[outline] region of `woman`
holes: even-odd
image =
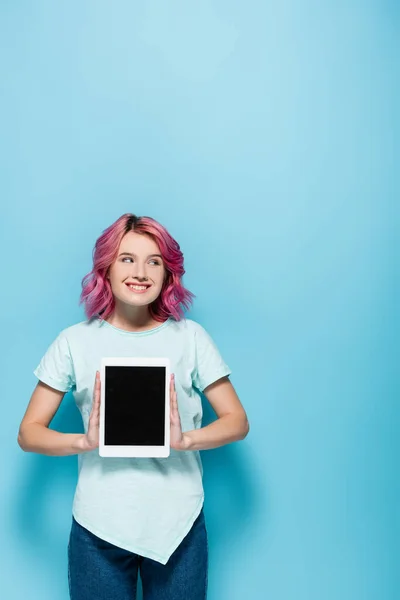
[[[216,447],[242,439],[247,435],[249,428],[246,414],[228,376],[231,372],[208,333],[200,324],[184,317],[181,305],[187,308],[194,295],[182,286],[183,255],[178,244],[161,224],[149,217],[138,217],[129,213],[123,215],[102,233],[95,245],[92,271],[83,278],[80,303],[84,303],[87,319],[61,331],[45,353],[34,373],[39,379],[20,426],[18,441],[23,450],[51,455],[78,455],[78,481],[73,502],[71,530],[68,547],[68,581],[71,600],[131,600],[135,598],[138,572],[141,576],[144,600],[204,600],[207,591],[208,549],[203,504],[202,468],[199,451]],[[167,356],[171,365],[170,396],[170,456],[166,458],[105,458],[99,456],[100,361],[102,356]],[[65,394],[71,390],[82,416],[85,434],[64,434],[48,428]],[[209,400],[218,418],[206,427],[201,428],[202,412],[200,391]]]

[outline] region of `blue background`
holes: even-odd
[[[399,382],[394,353],[400,326],[396,315],[394,273],[398,270],[395,237],[400,176],[395,170],[399,128],[399,3],[384,0],[276,1],[73,1],[65,2],[5,0],[0,3],[1,75],[1,266],[2,396],[1,445],[1,590],[6,600],[67,600],[67,549],[78,457],[47,457],[22,452],[16,441],[18,428],[36,381],[33,370],[58,331],[85,318],[78,304],[81,278],[91,269],[91,254],[96,237],[125,211],[153,217],[163,223],[180,244],[185,256],[185,285],[198,296],[188,315],[208,329],[233,372],[231,379],[247,411],[252,428],[243,442],[203,453],[210,552],[209,600],[394,600],[399,598],[399,407],[395,392]],[[51,426],[65,432],[81,431],[80,417],[70,394],[66,396]]]

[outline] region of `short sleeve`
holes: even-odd
[[[215,343],[207,331],[199,324],[193,321],[195,325],[194,336],[195,334],[195,366],[192,378],[193,385],[202,392],[208,386],[224,376],[231,374],[231,370],[222,357]]]
[[[33,372],[39,380],[60,391],[68,392],[75,384],[75,376],[73,364],[68,341],[64,334],[60,333],[56,339],[51,344],[42,358],[39,364]]]

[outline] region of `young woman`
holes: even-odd
[[[183,255],[178,244],[161,224],[149,217],[138,217],[129,213],[123,215],[102,233],[95,244],[92,271],[83,278],[80,303],[84,303],[87,319],[61,331],[49,347],[34,372],[39,379],[20,426],[18,441],[22,450],[51,455],[78,455],[78,479],[72,510],[72,523],[68,547],[68,579],[71,600],[130,600],[135,599],[138,571],[141,577],[144,600],[205,600],[207,592],[208,548],[203,504],[202,467],[199,451],[218,447],[245,438],[249,429],[246,413],[228,377],[231,372],[210,336],[200,324],[184,317],[182,307],[187,309],[194,295],[182,286]],[[105,458],[99,456],[100,361],[102,356],[166,356],[171,360],[170,454],[169,458]],[[71,390],[82,416],[85,434],[64,434],[48,428],[66,392]],[[200,391],[205,394],[218,418],[206,427],[201,428],[202,410]]]

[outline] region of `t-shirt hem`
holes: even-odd
[[[150,550],[144,549],[137,545],[122,541],[104,532],[95,526],[78,516],[74,509],[72,510],[72,514],[75,520],[82,526],[98,537],[118,547],[126,550],[138,555],[149,558],[164,565],[166,565],[170,557],[188,533],[201,511],[204,501],[204,494],[203,494],[194,514],[191,518],[181,534],[177,537],[166,553],[162,555]]]
[[[204,494],[203,494],[199,503],[195,511],[183,531],[183,535],[182,533],[176,538],[174,543],[170,547],[167,553],[168,557],[164,564],[167,562],[173,553],[178,547],[183,540],[189,532],[200,513],[204,503]]]

